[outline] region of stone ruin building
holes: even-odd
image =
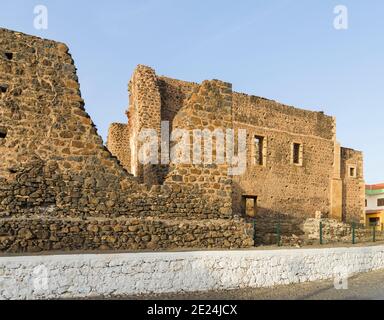
[[[158,76],[151,68],[141,65],[135,70],[129,85],[130,94],[127,124],[111,124],[106,148],[85,110],[73,61],[66,45],[0,28],[0,252],[33,252],[55,250],[158,250],[178,248],[244,248],[253,246],[254,242],[266,243],[279,220],[283,232],[286,236],[303,234],[300,225],[320,211],[326,216],[345,222],[361,220],[364,212],[363,156],[361,152],[340,147],[336,140],[335,119],[318,112],[302,110],[262,98],[233,92],[231,84],[216,80],[196,84]],[[140,145],[137,138],[142,129],[151,128],[161,135],[161,121],[169,121],[170,129],[181,128],[190,130],[222,128],[247,129],[247,170],[241,175],[229,176],[227,164],[141,164],[138,160]]]

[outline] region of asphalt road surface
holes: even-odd
[[[121,297],[121,299],[148,299],[171,300],[186,300],[190,299],[205,300],[209,299],[216,300],[302,300],[384,300],[384,270],[360,274],[354,276],[348,280],[348,289],[335,289],[333,281],[326,281],[305,283],[282,286],[272,288],[245,289],[226,291],[198,293],[180,294],[171,294],[135,297]]]

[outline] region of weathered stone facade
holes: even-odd
[[[365,211],[365,192],[360,191],[365,189],[363,170],[363,157],[362,153],[348,148],[341,148],[341,166],[342,190],[343,220],[351,220],[358,221],[365,224],[364,216],[362,217],[361,211],[362,205]]]
[[[205,190],[179,183],[157,186],[141,183],[140,178],[129,174],[103,145],[94,125],[84,109],[75,68],[67,47],[63,44],[0,29],[0,126],[1,130],[0,149],[0,251],[18,252],[47,250],[106,249],[121,250],[179,248],[238,248],[252,245],[251,226],[240,219],[234,220],[229,212],[221,212],[222,203],[210,204],[204,197]],[[138,81],[135,91],[145,107],[147,97],[159,104],[160,95],[150,95],[151,83],[146,87]],[[131,137],[137,133],[137,128],[130,127]],[[149,175],[152,168],[146,168],[141,174]],[[127,141],[119,134],[119,142]],[[150,71],[143,69],[144,73],[151,75]],[[149,118],[143,113],[142,118]]]
[[[226,205],[222,211],[235,216],[246,216],[246,199],[254,199],[256,206],[253,216],[256,221],[256,242],[267,243],[276,237],[276,228],[279,223],[282,235],[303,235],[302,223],[319,211],[326,217],[346,222],[360,222],[364,214],[364,194],[363,161],[362,153],[351,149],[342,148],[336,139],[336,120],[322,112],[315,112],[299,109],[262,98],[233,92],[230,84],[216,80],[204,81],[201,85],[158,76],[149,67],[138,66],[130,83],[130,102],[128,110],[128,124],[112,124],[107,146],[124,164],[129,154],[131,161],[125,168],[145,182],[169,185],[174,182],[197,187],[208,195],[210,203],[218,201]],[[118,138],[122,129],[132,132],[138,128],[154,128],[158,133],[161,121],[169,121],[170,130],[180,128],[190,131],[205,128],[210,130],[232,128],[236,131],[245,128],[247,135],[247,163],[245,173],[228,177],[227,167],[204,165],[189,164],[179,165],[174,164],[153,166],[143,176],[144,166],[140,165],[137,156],[141,145],[134,145],[135,138],[131,139],[130,148],[126,149],[128,135]],[[143,99],[143,95],[136,97],[138,90],[134,88],[147,86],[151,85],[146,103]],[[296,164],[293,158],[294,144],[299,146],[299,158]],[[254,138],[262,139],[262,150],[255,150]],[[255,159],[255,153],[261,154],[263,159]],[[145,117],[149,105],[149,116]]]
[[[205,81],[201,84],[190,83],[158,76],[150,67],[138,66],[129,85],[130,95],[128,112],[129,124],[111,124],[106,148],[84,108],[74,64],[66,45],[0,28],[0,251],[15,252],[59,250],[123,250],[185,248],[235,248],[248,247],[253,244],[252,222],[244,214],[244,196],[250,196],[257,200],[256,224],[260,241],[264,239],[263,233],[271,233],[277,221],[283,221],[283,234],[299,233],[299,224],[319,210],[331,216],[348,221],[358,219],[363,212],[364,190],[361,152],[340,148],[335,140],[335,120],[321,113],[301,110],[261,98],[234,93],[230,84],[217,80]],[[228,176],[228,164],[166,164],[162,163],[142,165],[137,158],[142,144],[138,138],[143,129],[151,129],[161,136],[161,123],[165,120],[169,121],[169,130],[178,129],[197,130],[221,128],[247,129],[251,153],[253,135],[264,136],[266,145],[265,162],[261,165],[255,165],[249,152],[246,172],[240,176]],[[301,163],[294,164],[290,153],[293,143],[300,143]],[[353,177],[349,176],[351,165],[355,168]]]

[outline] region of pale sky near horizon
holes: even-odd
[[[1,3],[0,26],[66,43],[75,61],[87,111],[97,126],[105,142],[109,124],[113,122],[126,122],[125,112],[128,102],[127,84],[136,65],[143,64],[153,67],[158,74],[189,81],[200,82],[206,79],[220,79],[232,83],[235,91],[266,97],[290,105],[311,110],[322,111],[337,118],[337,136],[342,145],[363,151],[365,158],[365,178],[367,183],[384,182],[384,167],[382,163],[384,134],[381,129],[381,120],[384,116],[384,91],[381,86],[384,79],[384,2],[380,0],[255,0],[230,1],[226,0],[127,0],[94,1],[56,0],[14,0]],[[33,10],[36,5],[45,5],[48,9],[48,30],[35,30],[33,23],[35,17]],[[348,9],[348,30],[336,30],[333,25],[335,15],[333,11],[336,5],[345,5]]]

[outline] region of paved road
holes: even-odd
[[[227,291],[188,294],[180,295],[170,294],[157,296],[135,297],[126,297],[123,299],[135,299],[186,300],[191,299],[204,300],[208,299],[217,300],[232,300],[236,299],[255,300],[280,300],[284,299],[295,300],[352,300],[360,299],[369,300],[384,300],[384,270],[356,275],[348,280],[348,289],[344,290],[336,290],[332,281],[326,281],[280,286],[272,288],[246,289]]]

